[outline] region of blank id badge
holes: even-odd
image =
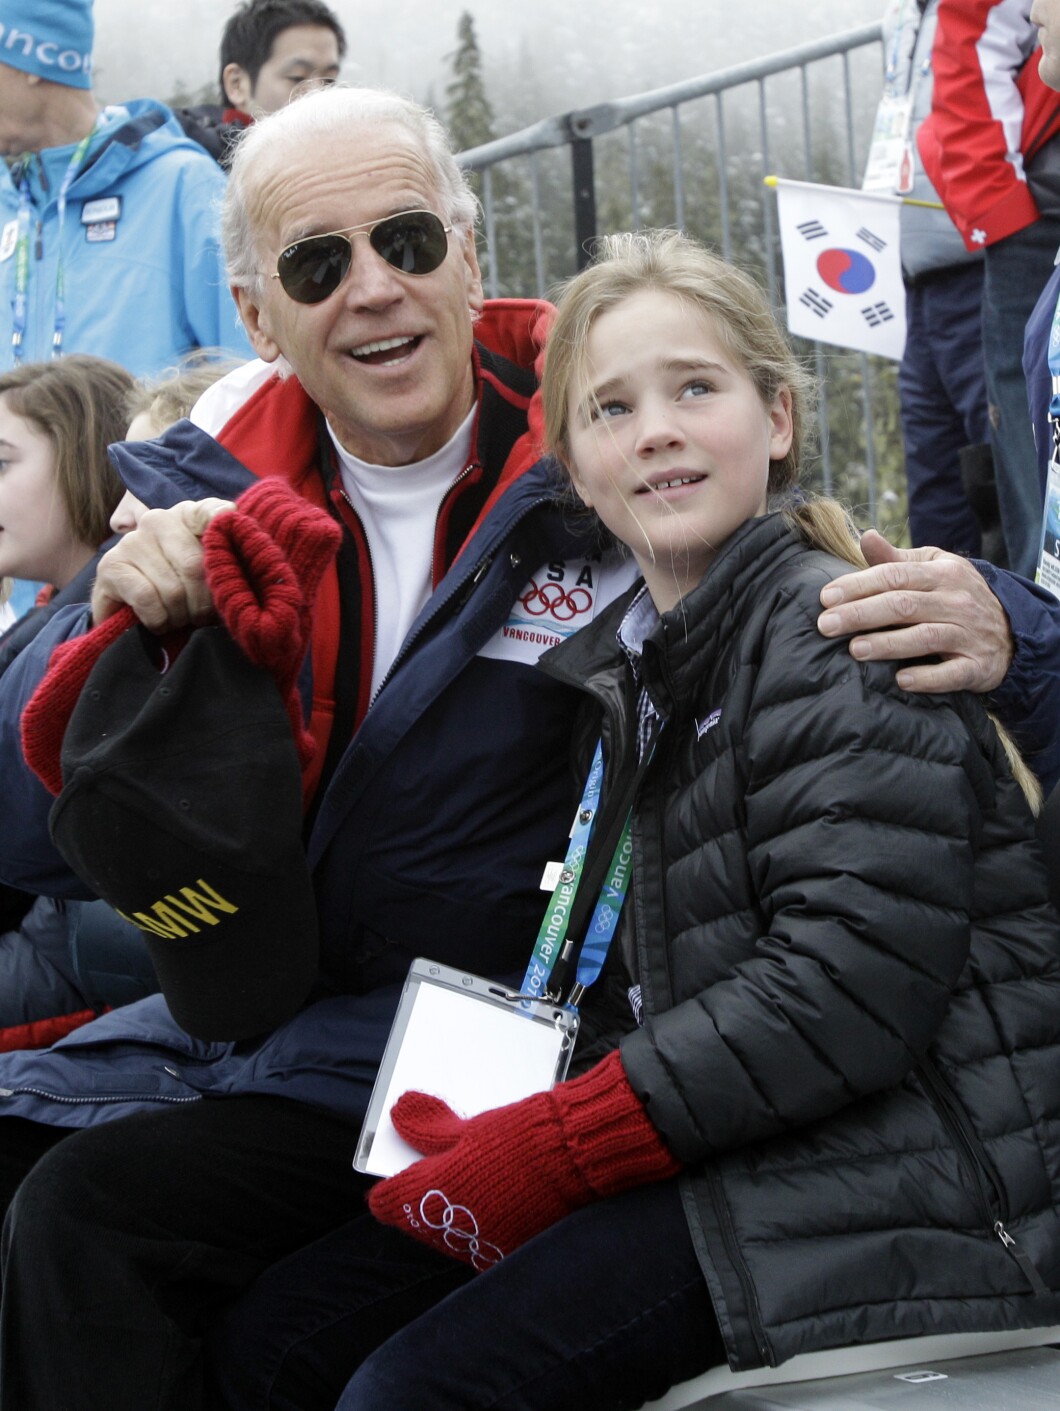
[[[389,1117],[393,1104],[405,1091],[416,1090],[440,1097],[465,1119],[550,1088],[566,1076],[579,1024],[577,1013],[552,1002],[515,998],[497,982],[420,958],[411,965],[375,1083],[353,1162],[356,1171],[390,1177],[422,1156],[398,1136]]]

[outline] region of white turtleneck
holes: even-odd
[[[343,448],[328,426],[337,455],[343,489],[364,526],[371,558],[376,607],[375,645],[371,692],[373,698],[399,652],[411,625],[429,599],[432,589],[432,564],[437,517],[443,498],[470,461],[475,407],[447,444],[424,461],[398,467],[377,466],[361,461]]]

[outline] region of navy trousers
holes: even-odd
[[[682,1211],[679,1182],[671,1180],[624,1193],[578,1211],[479,1275],[362,1216],[274,1266],[216,1323],[208,1344],[211,1378],[227,1411],[406,1411],[411,1407],[545,1411],[576,1405],[580,1411],[623,1411],[660,1396],[667,1388],[725,1360],[723,1345]]]
[[[963,448],[988,442],[990,431],[982,333],[983,265],[978,262],[936,272],[906,287],[907,340],[899,372],[900,413],[907,474],[910,534],[913,546],[929,545],[974,556],[980,553],[980,528],[962,485],[960,454]]]
[[[369,1182],[350,1167],[357,1134],[348,1123],[306,1104],[244,1095],[147,1112],[77,1132],[0,1118],[0,1197],[12,1197],[1,1242],[4,1284],[0,1326],[0,1405],[7,1411],[326,1411],[490,1407],[616,1411],[638,1405],[725,1358],[716,1322],[684,1218],[678,1180],[643,1187],[576,1212],[482,1275],[373,1220],[363,1201]]]

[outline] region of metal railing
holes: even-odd
[[[775,307],[779,306],[782,274],[773,195],[762,181],[770,173],[857,187],[882,82],[882,25],[874,23],[683,82],[552,117],[458,155],[461,165],[480,174],[486,245],[482,257],[487,294],[539,294],[589,261],[593,237],[611,230],[672,223],[707,241],[761,276]],[[877,468],[873,362],[863,354],[848,354],[859,360],[864,493],[863,506],[874,524],[877,512]],[[822,488],[834,491],[828,373],[835,367],[836,351],[809,344],[820,390],[819,440]],[[862,81],[856,86],[852,65],[860,64]]]

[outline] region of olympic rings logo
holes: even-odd
[[[567,592],[560,583],[548,582],[539,587],[535,579],[531,579],[529,588],[519,601],[530,616],[550,615],[558,622],[569,622],[592,607],[592,593],[582,586]]]
[[[419,1219],[415,1219],[411,1205],[405,1204],[403,1209],[412,1228],[424,1226],[441,1234],[444,1245],[455,1254],[469,1262],[478,1273],[501,1261],[505,1255],[496,1245],[480,1237],[477,1221],[467,1207],[453,1204],[441,1190],[433,1189],[426,1192],[420,1201],[418,1211]]]

